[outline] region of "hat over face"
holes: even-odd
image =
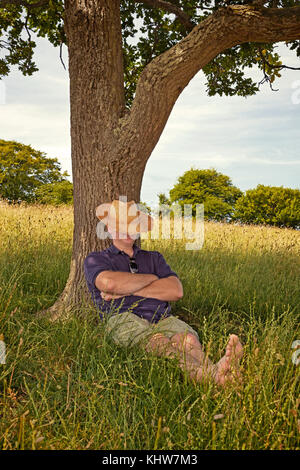
[[[128,202],[124,202],[120,200],[114,200],[110,203],[104,203],[99,205],[96,209],[96,215],[99,220],[107,226],[108,230],[118,233],[133,235],[142,232],[147,232],[152,230],[154,223],[154,219],[146,213],[139,210],[137,205],[134,200]]]

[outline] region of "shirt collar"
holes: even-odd
[[[113,244],[113,243],[109,246],[108,251],[114,254],[118,254],[123,252],[118,248]],[[133,249],[134,253],[133,256],[135,257],[138,252],[140,249],[136,244],[135,242],[133,245]]]

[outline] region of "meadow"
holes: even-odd
[[[205,241],[201,250],[193,251],[185,250],[185,240],[142,240],[142,249],[159,250],[179,276],[184,287],[184,297],[177,302],[172,302],[172,313],[197,328],[202,344],[212,360],[217,361],[223,354],[230,333],[238,334],[245,348],[241,365],[243,383],[229,385],[223,389],[212,383],[192,383],[177,365],[176,360],[148,355],[138,348],[124,349],[112,344],[93,308],[84,319],[73,316],[67,320],[52,322],[37,317],[36,312],[51,305],[62,291],[68,277],[72,242],[73,216],[71,207],[29,206],[11,206],[0,204],[0,332],[6,344],[6,364],[0,364],[0,449],[159,449],[182,450],[211,449],[299,449],[300,422],[299,411],[300,400],[299,387],[300,367],[292,359],[292,343],[300,338],[300,231],[261,226],[243,226],[210,222],[205,222]]]

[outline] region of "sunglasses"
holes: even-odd
[[[131,273],[137,273],[138,271],[138,267],[134,257],[131,257],[129,261],[129,264]]]

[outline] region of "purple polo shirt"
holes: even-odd
[[[161,318],[170,316],[171,306],[168,301],[164,301],[154,298],[146,298],[141,296],[129,295],[108,301],[102,299],[100,292],[95,285],[96,278],[100,272],[106,270],[130,272],[129,263],[129,255],[119,249],[112,243],[108,248],[99,252],[92,252],[84,259],[84,271],[88,288],[91,294],[92,300],[99,312],[100,318],[103,319],[102,313],[121,313],[129,310],[133,313],[156,324]],[[133,245],[134,255],[138,268],[138,273],[147,274],[155,274],[160,278],[164,278],[170,276],[179,276],[169,266],[163,256],[159,251],[149,251],[141,249],[134,243]]]

